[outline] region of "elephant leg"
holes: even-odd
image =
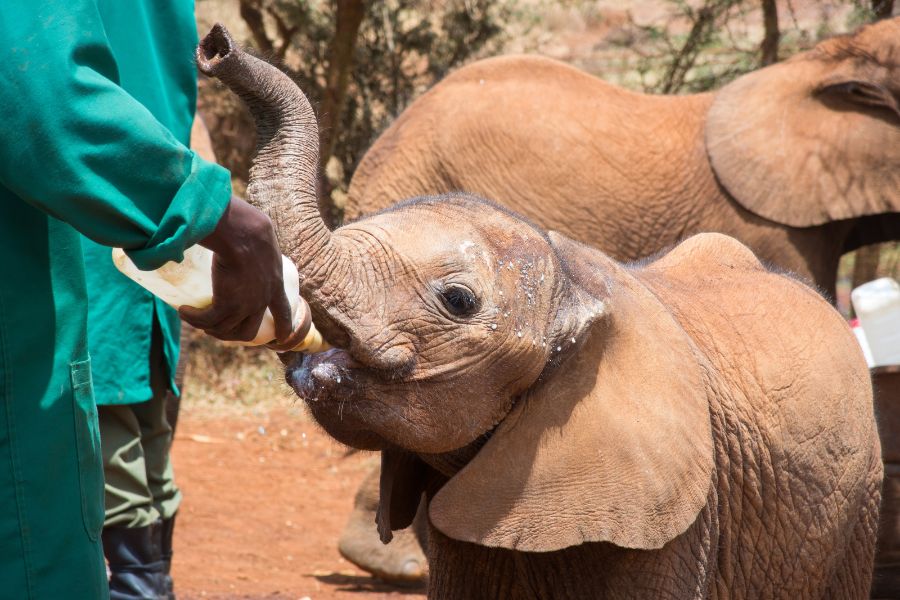
[[[421,526],[426,511],[420,506],[413,527],[395,532],[392,541],[386,545],[381,542],[376,527],[376,512],[379,500],[379,487],[380,465],[375,464],[360,486],[355,498],[353,511],[339,540],[338,548],[341,555],[356,566],[387,582],[400,585],[419,584],[427,580],[428,564],[417,534],[418,530],[425,530]]]
[[[876,369],[873,374],[873,385],[875,393],[875,406],[878,419],[884,465],[884,476],[877,548],[876,552],[871,597],[877,599],[900,598],[900,373],[891,369]]]

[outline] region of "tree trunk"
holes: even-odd
[[[335,33],[329,45],[325,88],[322,94],[320,109],[320,161],[323,169],[331,156],[337,139],[350,74],[352,69],[354,53],[359,29],[365,14],[365,5],[363,0],[336,0],[336,14]]]
[[[778,16],[776,0],[762,0],[763,20],[765,33],[760,47],[761,53],[761,65],[766,66],[778,62],[778,54],[780,34],[778,20]]]
[[[268,37],[265,30],[262,13],[254,0],[240,0],[239,7],[241,16],[250,31],[256,46],[264,55],[273,55],[275,52],[274,44]]]
[[[691,29],[680,49],[675,53],[662,78],[659,90],[665,94],[673,94],[678,92],[684,87],[687,74],[693,67],[704,45],[708,43],[713,30],[717,27],[717,22],[723,17],[727,18],[727,14],[730,9],[739,4],[743,0],[706,0],[702,5],[695,9],[687,8],[687,15],[692,21]]]
[[[855,259],[852,277],[852,288],[855,288],[862,284],[875,279],[877,275],[880,257],[880,245],[871,245],[859,248],[855,254]]]
[[[365,14],[365,5],[363,0],[336,0],[335,33],[329,44],[325,85],[323,90],[319,109],[320,129],[320,165],[323,172],[333,153],[340,132],[342,116],[350,74],[352,70],[354,53],[359,29]],[[331,198],[331,187],[326,179],[320,182],[323,187],[319,196],[319,208],[326,223],[330,228],[334,225],[337,216]]]
[[[891,17],[893,13],[894,0],[872,0],[872,9],[876,20],[886,19]]]

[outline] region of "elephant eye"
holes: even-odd
[[[473,292],[466,287],[456,284],[451,284],[443,288],[439,293],[440,298],[447,309],[450,313],[456,316],[467,316],[475,313],[478,309],[478,301]]]

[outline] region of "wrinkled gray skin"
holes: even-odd
[[[417,199],[330,233],[319,217],[315,194],[318,134],[314,116],[303,94],[278,70],[241,52],[219,25],[200,43],[198,65],[242,95],[257,120],[260,146],[247,195],[277,223],[284,252],[297,263],[314,320],[335,348],[321,354],[295,357],[286,376],[323,428],[342,443],[383,452],[379,530],[384,538],[411,522],[423,491],[429,499],[431,598],[865,598],[869,587],[882,467],[867,370],[856,342],[838,314],[803,284],[765,270],[746,247],[720,234],[697,235],[651,265],[626,269],[602,254],[469,195]]]

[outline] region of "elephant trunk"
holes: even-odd
[[[317,201],[317,175],[319,155],[319,133],[314,111],[302,91],[283,73],[271,65],[242,51],[221,24],[216,24],[200,43],[195,56],[199,69],[206,75],[218,78],[246,103],[255,121],[258,142],[247,191],[248,201],[269,216],[275,228],[281,251],[295,262],[301,274],[303,289],[318,288],[334,260],[336,251],[330,231],[321,217]]]

